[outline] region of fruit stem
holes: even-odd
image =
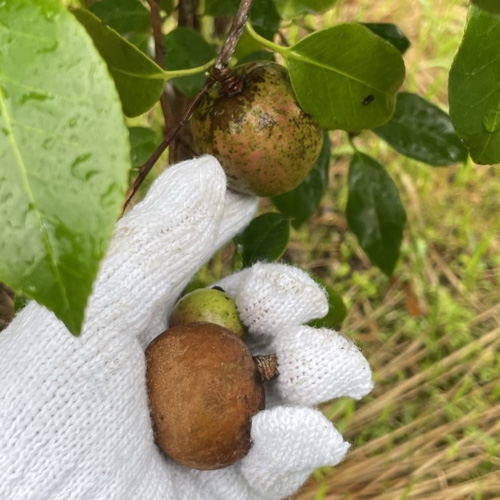
[[[228,68],[225,68],[221,70],[214,68],[212,75],[216,80],[220,82],[222,91],[224,95],[231,97],[236,95],[242,92],[244,87],[243,78],[232,71]]]
[[[279,374],[277,367],[278,367],[278,362],[276,354],[269,354],[267,355],[258,355],[253,357],[255,363],[256,363],[258,371],[260,372],[263,383],[275,377]]]
[[[247,31],[250,36],[260,44],[266,48],[270,49],[271,51],[279,53],[285,56],[288,51],[289,53],[289,48],[279,45],[261,36],[254,30],[249,21],[245,25]]]

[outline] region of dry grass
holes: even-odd
[[[411,500],[457,500],[500,499],[500,222],[500,181],[496,167],[460,166],[436,170],[397,155],[368,132],[359,139],[361,148],[378,159],[387,169],[398,185],[408,217],[402,258],[394,278],[389,280],[371,267],[347,229],[344,214],[348,157],[339,156],[331,171],[331,188],[319,212],[308,226],[295,234],[286,255],[287,260],[319,274],[342,293],[350,311],[342,331],[359,345],[372,365],[377,386],[372,394],[360,402],[341,400],[324,406],[323,410],[353,444],[347,459],[337,467],[321,469],[297,496],[297,500]],[[345,0],[327,18],[327,23],[349,20],[397,23],[410,38],[412,47],[405,57],[408,73],[405,86],[447,109],[447,74],[460,40],[465,20],[466,1],[404,2],[400,0],[385,0],[373,3],[354,0]],[[344,139],[333,133],[332,141],[341,149]]]

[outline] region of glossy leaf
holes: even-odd
[[[307,14],[317,14],[325,11],[333,7],[337,0],[273,0],[273,1],[280,16],[284,19],[291,19],[301,17]]]
[[[161,136],[156,132],[150,128],[142,127],[129,127],[129,133],[131,161],[133,167],[138,167],[144,164],[154,151],[161,141]]]
[[[251,52],[245,55],[238,59],[238,64],[243,64],[248,62],[268,60],[271,61],[275,61],[274,53],[266,51],[254,51],[256,52]]]
[[[74,334],[80,331],[85,308],[98,268],[120,213],[128,178],[129,160],[128,134],[125,128],[119,99],[106,67],[82,26],[55,0],[6,0],[0,4],[0,278],[21,294],[34,299],[54,312]]]
[[[159,0],[159,4],[162,9],[168,14],[170,14],[173,10],[174,6],[173,4],[173,0]]]
[[[159,99],[163,90],[166,79],[166,75],[159,66],[136,47],[122,37],[114,30],[103,24],[98,18],[88,11],[76,8],[73,13],[78,20],[85,28],[91,37],[97,49],[107,64],[109,72],[113,78],[122,102],[124,113],[131,117],[140,115],[150,109]]]
[[[235,238],[237,246],[242,256],[243,267],[247,267],[258,261],[263,261],[272,262],[278,260],[282,255],[287,247],[290,235],[290,224],[288,218],[279,213],[264,213],[253,220],[242,233]]]
[[[329,307],[327,315],[322,318],[313,320],[308,323],[311,326],[318,328],[337,328],[345,318],[347,314],[347,310],[345,305],[341,296],[334,291],[333,288],[316,275],[310,276],[323,287],[328,297],[328,305]]]
[[[103,0],[90,5],[89,10],[100,19],[108,26],[122,34],[147,31],[150,29],[150,12],[141,4],[139,0],[121,0],[118,2],[115,0]]]
[[[409,40],[397,25],[389,23],[362,23],[362,25],[366,27],[371,31],[396,47],[401,54],[404,54],[411,44]]]
[[[291,191],[272,198],[273,204],[284,214],[294,219],[292,223],[294,227],[298,227],[306,221],[317,209],[328,186],[328,175],[330,159],[330,153],[331,147],[328,134],[325,131],[323,145],[318,158],[308,175],[298,187]]]
[[[151,51],[150,41],[151,39],[151,33],[135,33],[127,35],[127,40],[136,47],[143,53],[149,57],[154,57]]]
[[[405,72],[403,60],[397,49],[360,24],[349,23],[335,26],[309,35],[284,52],[294,90],[301,107],[315,119],[321,127],[328,130],[337,129],[352,131],[377,127],[388,121],[394,110],[397,91],[403,82]]]
[[[216,56],[216,51],[200,34],[190,28],[179,27],[164,36],[165,56],[165,69],[170,70],[188,69],[201,66],[208,62]],[[183,93],[189,96],[194,97],[202,87],[207,77],[202,73],[199,74],[172,79],[173,84]]]
[[[500,163],[500,56],[500,16],[493,15],[476,7],[471,6],[466,29],[462,43],[454,60],[449,74],[449,99],[451,120],[458,134],[463,140],[465,145],[474,161],[481,164],[491,164]]]
[[[448,165],[466,161],[468,153],[457,135],[447,113],[423,98],[415,94],[405,92],[398,94],[396,109],[392,118],[388,123],[379,128],[374,129],[374,132],[400,153],[423,162],[436,166]]]
[[[237,12],[240,1],[238,0],[205,0],[205,5],[204,14],[215,17],[233,16]]]
[[[280,25],[281,19],[272,1],[268,0],[254,0],[250,14],[250,21],[255,30],[262,36],[271,40],[276,32],[278,31]]]
[[[498,0],[472,0],[472,3],[476,5],[478,7],[484,10],[494,14],[500,14],[500,1]]]
[[[266,38],[271,39],[274,33],[278,30],[281,19],[272,1],[270,0],[254,0],[250,13],[250,20],[253,26],[260,34]],[[241,0],[205,0],[205,14],[216,17],[234,16],[237,12]]]
[[[348,223],[350,228],[356,236],[361,247],[369,257],[371,262],[382,270],[386,275],[392,275],[397,261],[399,257],[403,231],[406,219],[405,211],[400,201],[398,190],[391,178],[382,166],[372,158],[364,154],[356,153],[353,157],[350,165],[348,179],[348,201],[346,211]]]
[[[248,57],[255,53],[262,52],[262,45],[252,37],[248,33],[245,29],[236,46],[235,51],[233,55],[238,61],[238,63],[242,62]],[[274,56],[273,52],[267,52],[273,59],[274,61]]]

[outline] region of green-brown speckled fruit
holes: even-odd
[[[170,317],[169,322],[170,328],[183,323],[200,322],[207,322],[219,325],[231,331],[241,338],[244,336],[244,327],[239,317],[236,305],[233,299],[224,292],[218,289],[212,288],[204,288],[195,290],[185,295],[176,303]]]
[[[292,190],[302,182],[318,157],[323,139],[322,129],[300,107],[295,97],[286,68],[276,63],[268,61],[257,61],[235,67],[234,73],[243,78],[243,91],[233,96],[223,95],[221,83],[216,83],[200,102],[193,115],[191,122],[195,148],[198,154],[213,154],[225,169],[229,187],[239,192],[261,196],[274,196]]]

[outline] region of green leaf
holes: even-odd
[[[233,16],[237,12],[240,1],[238,0],[205,0],[205,8],[204,13],[209,16],[218,17]]]
[[[102,23],[98,18],[88,11],[76,8],[72,13],[85,28],[91,37],[97,49],[107,64],[109,72],[113,78],[122,102],[124,113],[131,117],[137,116],[149,110],[159,99],[163,91],[166,78],[165,72],[155,63],[136,47],[122,37],[115,31]]]
[[[465,34],[460,47],[451,67],[449,78],[449,93],[450,117],[458,135],[462,138],[474,161],[481,164],[491,164],[500,163],[500,87],[499,83],[500,69],[500,17],[471,6]]]
[[[150,41],[151,37],[150,33],[136,33],[127,35],[127,40],[136,47],[143,53],[148,57],[152,57],[150,47]]]
[[[347,310],[341,296],[334,291],[333,288],[316,275],[311,275],[312,278],[323,287],[327,295],[329,309],[327,315],[322,318],[313,320],[308,323],[308,325],[318,328],[337,328],[345,318],[347,314]]]
[[[476,5],[478,7],[482,9],[491,13],[498,14],[500,14],[500,1],[498,0],[472,0],[472,3]]]
[[[262,51],[254,51],[256,52],[251,52],[238,59],[238,65],[243,64],[248,62],[259,61],[269,60],[270,61],[275,61],[274,55],[272,52]]]
[[[250,13],[250,21],[257,31],[265,38],[271,39],[278,29],[280,24],[281,19],[272,1],[270,0],[254,0]],[[205,5],[205,14],[216,17],[234,16],[237,12],[241,0],[206,0]]]
[[[400,53],[404,54],[411,44],[409,40],[397,25],[389,23],[362,23],[362,25],[366,27],[374,33],[387,41],[397,48]]]
[[[375,133],[400,153],[423,162],[436,166],[448,165],[460,162],[464,162],[467,158],[467,151],[456,133],[448,115],[436,106],[418,95],[406,92],[398,94],[396,109],[391,121],[379,128],[373,129]]]
[[[179,27],[164,36],[165,56],[165,68],[168,70],[175,70],[192,68],[201,66],[213,59],[216,55],[215,49],[198,33],[190,28]],[[193,97],[197,94],[204,84],[206,77],[203,73],[172,79],[173,83],[178,90],[187,95]]]
[[[127,131],[124,125],[119,99],[106,67],[82,26],[55,0],[8,0],[0,3],[0,278],[21,294],[34,299],[54,312],[74,334],[79,334],[88,297],[121,208],[127,184],[130,163]]]
[[[150,12],[137,0],[121,0],[118,2],[115,0],[103,0],[93,4],[88,9],[105,24],[111,28],[122,34],[149,31],[150,27]]]
[[[307,14],[318,14],[330,9],[336,2],[336,0],[273,0],[273,1],[280,16],[284,19],[291,19],[301,17]]]
[[[278,260],[282,255],[287,247],[290,235],[290,226],[289,219],[281,214],[272,212],[263,214],[253,220],[242,233],[235,238],[235,242],[242,256],[243,267],[247,267],[258,261],[265,261],[270,262]]]
[[[312,34],[282,52],[286,59],[293,87],[301,107],[315,119],[323,129],[340,129],[352,132],[379,126],[389,120],[394,110],[396,100],[395,95],[402,83],[405,75],[404,63],[398,50],[363,26],[355,23],[338,25]]]
[[[250,14],[250,21],[252,25],[261,36],[270,40],[272,39],[274,35],[278,30],[280,25],[281,19],[272,1],[268,0],[254,0]]]
[[[290,217],[294,218],[293,226],[298,227],[306,221],[317,209],[328,185],[328,176],[331,146],[328,134],[325,131],[323,145],[318,158],[310,171],[302,183],[292,191],[273,197],[272,202],[282,213]]]
[[[161,8],[162,9],[168,14],[170,14],[173,10],[174,6],[173,4],[173,0],[159,0],[159,4]]]
[[[248,57],[253,54],[258,53],[262,51],[262,45],[252,37],[249,35],[247,30],[245,29],[236,46],[233,56],[238,60],[238,64],[244,61]],[[271,52],[266,52],[272,56],[273,61],[274,59],[274,54]]]
[[[129,127],[129,136],[131,151],[131,159],[133,167],[138,167],[144,164],[154,151],[161,141],[161,136],[156,132],[150,128],[142,127]]]
[[[383,167],[372,158],[364,154],[357,153],[353,156],[350,166],[348,178],[348,201],[346,211],[348,223],[350,228],[356,236],[360,245],[372,262],[388,275],[392,275],[399,256],[403,230],[406,220],[405,211],[400,201],[398,190],[394,183]]]

